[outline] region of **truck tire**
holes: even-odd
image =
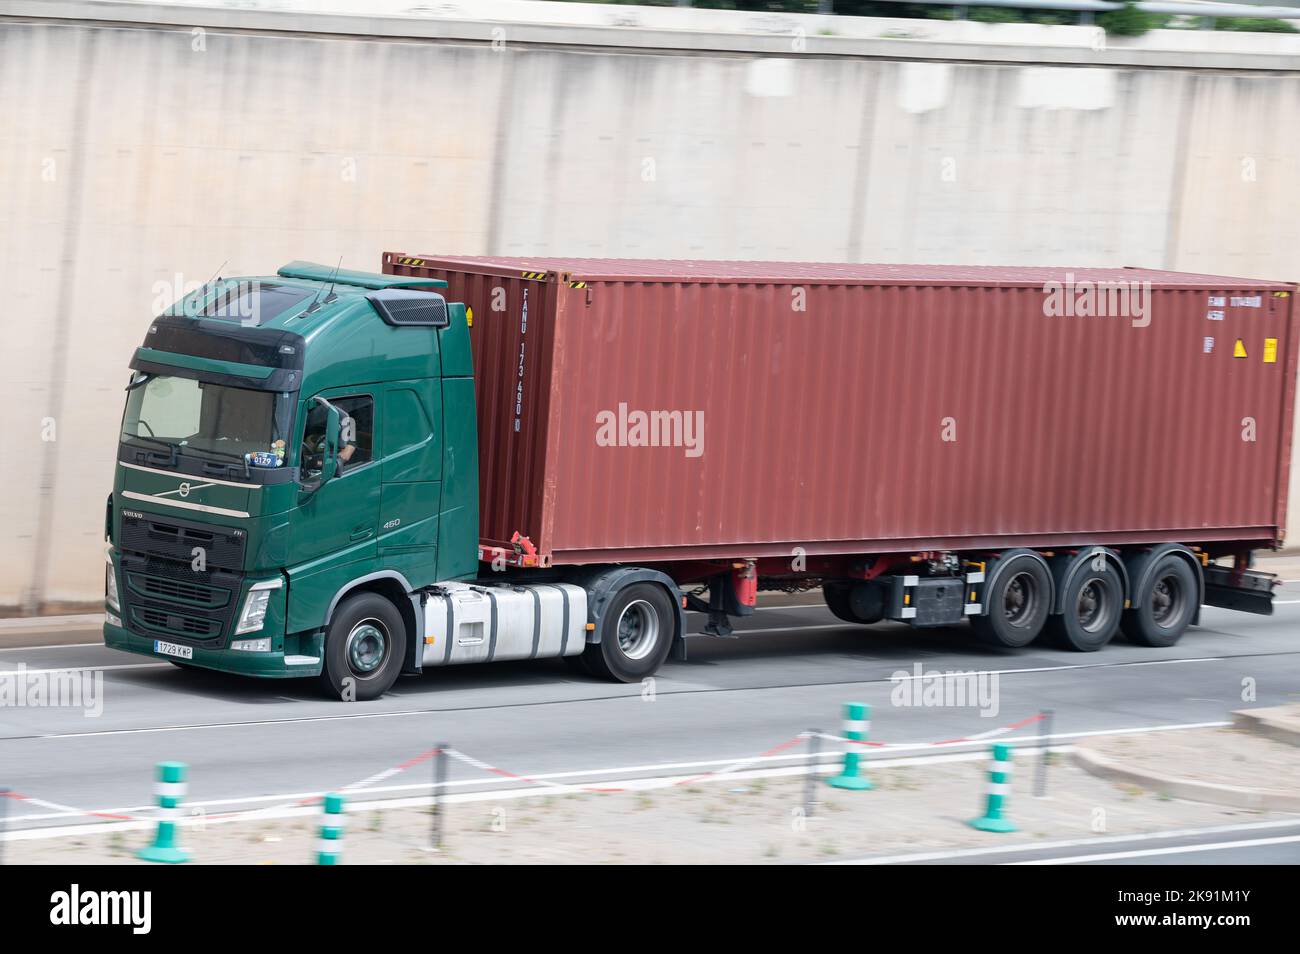
[[[364,701],[378,698],[391,687],[400,673],[405,655],[407,636],[405,623],[399,610],[386,598],[376,593],[364,592],[346,598],[337,608],[326,634],[320,684],[327,694],[344,701]]]
[[[1121,621],[1121,629],[1129,640],[1140,645],[1155,647],[1166,647],[1177,644],[1196,612],[1198,587],[1195,573],[1185,560],[1175,555],[1166,555],[1152,569],[1140,591],[1133,594],[1130,608],[1124,612]]]
[[[591,674],[613,681],[635,682],[654,674],[667,658],[674,638],[677,615],[671,599],[663,587],[653,583],[642,582],[630,585],[619,591],[609,605],[602,618],[599,643],[587,644],[582,655],[583,662]]]
[[[884,602],[883,595],[874,594],[871,600],[859,599],[855,607],[854,588],[869,586],[879,588],[879,583],[836,582],[832,581],[822,585],[823,596],[827,606],[836,617],[847,622],[866,625],[880,622],[884,616]],[[870,606],[870,612],[866,615],[858,611],[864,606]]]
[[[1047,627],[1054,641],[1063,648],[1083,652],[1097,651],[1109,643],[1118,630],[1123,610],[1123,583],[1114,566],[1107,561],[1102,569],[1096,569],[1089,560],[1083,564],[1062,590],[1060,604],[1062,613],[1049,619]]]
[[[1012,558],[999,569],[991,587],[986,589],[984,596],[987,614],[970,618],[972,629],[979,640],[990,645],[1011,648],[1020,648],[1034,641],[1041,634],[1051,608],[1052,583],[1050,574],[1040,561],[1026,553]]]

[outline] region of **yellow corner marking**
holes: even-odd
[[[467,306],[466,309],[467,327],[473,327],[473,314],[472,307]]]
[[[1276,363],[1277,357],[1277,348],[1278,338],[1265,338],[1264,342],[1263,363]]]
[[[1233,354],[1234,358],[1241,359],[1247,358],[1248,355],[1242,339],[1238,338],[1234,345]]]

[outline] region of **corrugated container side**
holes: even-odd
[[[1046,317],[1042,286],[1018,281],[983,285],[710,280],[678,276],[613,279],[550,271],[545,282],[528,281],[498,260],[478,265],[459,260],[414,270],[450,280],[449,294],[472,305],[483,480],[481,500],[484,542],[499,546],[520,530],[555,562],[645,561],[702,557],[903,551],[1065,543],[1242,540],[1264,545],[1280,536],[1284,520],[1297,343],[1292,298],[1268,283],[1173,284],[1154,288],[1146,327],[1125,318]],[[618,412],[628,410],[703,413],[703,447],[609,447],[597,443],[597,415]],[[1227,307],[1222,321],[1206,318],[1211,296],[1261,295],[1261,308]],[[513,398],[521,339],[525,346],[521,430],[514,431]],[[1277,338],[1277,361],[1264,363],[1264,339]],[[529,323],[520,336],[523,289],[529,289]],[[1247,346],[1247,358],[1232,357],[1237,337]],[[494,293],[507,310],[491,311]]]

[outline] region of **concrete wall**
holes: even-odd
[[[265,273],[296,257],[377,270],[381,251],[1038,264],[1132,264],[1286,279],[1300,278],[1300,74],[1270,70],[1091,66],[1011,62],[899,61],[857,54],[647,50],[583,44],[576,32],[568,45],[402,36],[368,38],[388,27],[341,21],[325,35],[273,18],[232,30],[215,23],[197,34],[185,21],[91,25],[71,19],[6,17],[0,4],[0,282],[9,297],[3,312],[6,494],[0,495],[0,603],[95,599],[102,589],[102,526],[128,359],[161,301],[213,274]]]

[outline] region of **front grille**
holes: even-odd
[[[121,549],[187,565],[194,559],[196,548],[201,550],[207,567],[238,571],[243,565],[246,537],[242,529],[220,527],[168,517],[164,519],[149,515],[133,516],[124,513],[121,520]]]
[[[207,648],[222,648],[232,628],[243,577],[241,570],[245,544],[243,531],[166,518],[123,515],[120,560],[124,617],[139,633]],[[207,568],[196,571],[191,564],[193,547],[203,547]]]
[[[127,584],[134,592],[163,601],[180,603],[196,607],[212,609],[227,606],[232,594],[224,588],[166,576],[132,573],[127,576]],[[155,565],[152,572],[156,573],[159,568]]]
[[[221,620],[207,619],[193,616],[170,613],[164,610],[147,606],[132,607],[131,617],[141,628],[165,633],[171,636],[185,635],[202,641],[221,634],[222,624]]]

